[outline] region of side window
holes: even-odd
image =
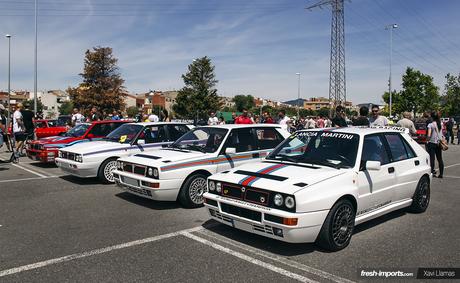
[[[257,145],[258,145],[258,149],[262,150],[265,149],[272,149],[276,147],[280,142],[284,140],[284,139],[278,131],[274,128],[258,128],[260,129],[255,129]]]
[[[236,153],[243,152],[257,150],[257,149],[252,132],[252,128],[244,128],[242,129],[236,129],[231,132],[228,138],[224,148],[231,147],[236,148]]]
[[[382,165],[389,163],[389,155],[382,140],[380,135],[373,135],[369,136],[365,136],[364,140],[361,160],[362,164],[366,161],[380,161]]]
[[[168,127],[169,136],[171,141],[175,141],[183,135],[189,131],[189,129],[187,126],[183,125],[170,125],[166,126]]]
[[[406,151],[408,155],[408,158],[412,158],[416,157],[416,155],[414,151],[407,141],[403,138],[402,138]]]
[[[45,128],[46,126],[45,122],[35,122],[35,128]]]
[[[141,137],[143,136],[145,140],[145,144],[163,142],[168,141],[166,133],[166,130],[164,125],[159,125],[161,126],[154,126],[145,128],[140,136]]]
[[[399,161],[404,160],[409,158],[408,154],[407,153],[406,148],[402,139],[400,135],[398,134],[385,134],[385,137],[387,141],[390,148],[391,153],[393,161]]]
[[[105,125],[102,124],[97,124],[93,126],[89,133],[89,134],[93,134],[94,136],[99,137],[104,136],[103,131],[103,127],[101,127]]]

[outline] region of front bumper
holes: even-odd
[[[315,242],[318,235],[329,210],[325,210],[305,213],[293,213],[249,203],[242,201],[234,200],[217,195],[206,193],[204,195],[205,201],[205,205],[211,218],[219,222],[241,230],[278,240],[291,243],[308,243]],[[267,220],[271,216],[286,218],[297,218],[297,225],[291,226],[282,224]],[[249,215],[253,215],[249,218],[244,216],[236,215],[235,211],[240,211],[243,210]],[[231,207],[233,212],[225,212],[222,207]]]
[[[29,158],[33,160],[43,162],[45,163],[54,162],[56,157],[58,156],[58,150],[42,150],[30,149],[26,149],[26,153]]]
[[[142,197],[154,200],[161,201],[176,201],[180,189],[183,181],[183,179],[175,179],[161,180],[150,178],[143,176],[123,171],[115,170],[113,173],[115,182],[118,187],[124,191]],[[153,188],[149,186],[154,184],[156,184],[157,188]]]
[[[56,158],[55,161],[56,165],[63,171],[70,174],[75,176],[84,178],[95,177],[98,175],[98,171],[100,164],[100,162],[84,162],[82,163],[67,159],[60,158]]]

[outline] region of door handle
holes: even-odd
[[[394,167],[390,167],[389,166],[388,171],[391,175],[392,172],[393,174],[395,170]]]
[[[417,166],[421,163],[420,162],[419,160],[415,160],[414,162],[416,167]]]
[[[253,153],[252,156],[254,158],[259,158],[260,157],[260,153]]]

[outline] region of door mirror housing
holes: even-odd
[[[373,161],[367,160],[369,161],[366,161],[365,165],[365,169],[368,170],[379,171],[381,168],[381,162],[379,161]]]
[[[231,154],[235,154],[236,152],[236,148],[231,147],[227,147],[225,150],[225,154],[227,155]]]
[[[144,145],[145,144],[145,140],[143,139],[138,139],[137,142],[138,145]]]
[[[97,137],[93,134],[91,133],[87,135],[87,138],[91,139]]]

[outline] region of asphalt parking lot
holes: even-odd
[[[460,191],[460,146],[452,145],[444,155],[446,168],[444,179],[433,179],[430,206],[425,214],[414,214],[398,211],[358,226],[349,247],[336,253],[322,251],[312,244],[287,244],[236,230],[209,220],[204,208],[196,209],[185,209],[174,203],[149,201],[123,192],[113,185],[102,185],[95,179],[80,179],[68,176],[52,165],[42,165],[23,157],[18,165],[0,164],[0,282],[7,282],[107,282],[156,281],[204,282],[225,281],[231,282],[252,281],[279,282],[289,281],[316,282],[339,282],[362,281],[358,276],[358,270],[364,268],[460,267],[460,228],[458,224]],[[9,156],[2,148],[0,159]]]

